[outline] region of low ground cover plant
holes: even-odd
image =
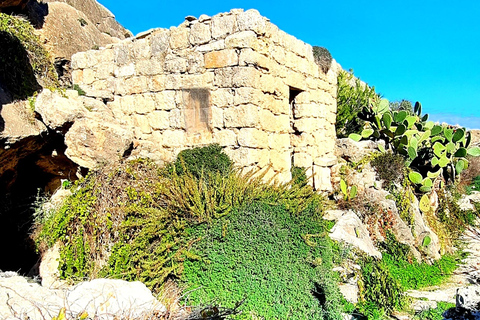
[[[238,208],[230,215],[210,226],[204,226],[194,232],[203,239],[193,245],[193,252],[199,255],[202,259],[186,261],[184,274],[187,287],[189,303],[203,304],[214,299],[223,305],[232,305],[236,302],[246,298],[241,319],[340,319],[340,297],[332,270],[332,250],[325,223],[317,214],[315,208],[311,207],[297,214],[293,214],[282,205],[255,202],[250,205]]]

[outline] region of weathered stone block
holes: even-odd
[[[288,133],[291,129],[290,124],[290,120],[288,115],[275,115],[271,112],[262,108],[259,115],[260,123],[260,128],[267,131],[271,132],[284,133]]]
[[[85,69],[87,66],[86,60],[86,56],[85,52],[80,52],[73,55],[72,56],[72,60],[71,65],[72,69]]]
[[[329,192],[333,191],[333,187],[331,181],[331,176],[330,169],[328,168],[322,167],[315,165],[314,166],[314,186],[316,190],[322,191]]]
[[[228,148],[224,148],[224,152],[229,156],[232,161],[240,167],[245,167],[250,166],[257,163],[258,161],[258,149],[247,148],[243,147],[239,148],[232,148],[226,147]]]
[[[167,111],[155,111],[147,115],[149,125],[154,129],[159,130],[168,129],[170,124],[169,117],[169,112]]]
[[[257,35],[252,31],[245,31],[237,33],[236,33],[225,38],[225,44],[227,48],[250,48],[255,47],[257,40]]]
[[[131,43],[123,43],[115,45],[114,50],[114,61],[117,65],[121,66],[133,63],[133,56],[131,52]]]
[[[167,72],[174,73],[185,73],[187,70],[187,61],[186,59],[174,56],[167,56],[165,60],[165,69]]]
[[[72,80],[73,84],[83,84],[83,70],[73,70],[72,73]]]
[[[214,76],[214,72],[205,72],[204,74],[194,75],[174,75],[176,74],[167,75],[165,83],[165,88],[169,90],[176,90],[194,88],[207,88],[213,85]]]
[[[236,146],[237,144],[237,137],[234,131],[230,130],[221,130],[217,131],[213,131],[213,142],[218,144],[223,147],[228,146]]]
[[[286,151],[270,150],[270,160],[272,164],[272,168],[276,171],[290,171],[291,165],[291,156],[289,151],[287,149]]]
[[[134,123],[135,127],[139,129],[142,133],[147,134],[151,133],[151,127],[149,123],[148,118],[144,115],[135,114],[134,116],[133,114]]]
[[[149,77],[148,80],[148,87],[151,92],[156,92],[160,91],[165,90],[165,86],[166,76],[164,75],[156,75],[158,76]]]
[[[224,50],[211,52],[205,54],[205,68],[209,69],[212,68],[220,68],[238,65],[238,55],[234,49],[228,49]]]
[[[211,122],[211,127],[216,128],[224,128],[224,122],[223,109],[220,108],[215,106],[211,106],[211,111],[212,115]]]
[[[152,55],[156,56],[157,55],[166,53],[169,47],[169,31],[167,30],[159,30],[152,34],[150,38],[151,51]]]
[[[118,66],[114,68],[114,73],[115,77],[119,78],[122,77],[129,77],[135,75],[135,67],[134,63],[129,63],[131,64]]]
[[[244,105],[235,107],[228,108],[224,110],[224,119],[225,127],[230,128],[243,128],[254,127],[258,124],[259,118],[258,107],[249,103],[248,105]]]
[[[232,34],[238,30],[237,27],[236,17],[233,15],[226,15],[222,16],[219,15],[212,17],[211,24],[211,29],[212,37],[215,39],[221,38],[225,38],[227,35]]]
[[[205,65],[204,56],[202,53],[198,52],[190,52],[187,58],[187,71],[190,73],[203,73],[205,70]]]
[[[268,145],[270,149],[281,150],[287,149],[291,147],[290,135],[287,133],[279,134],[281,133],[271,133],[269,136],[269,141]]]
[[[133,41],[133,47],[132,49],[135,60],[148,59],[151,57],[151,52],[150,47],[147,41],[147,39],[143,38],[145,39],[137,39]]]
[[[291,138],[291,142],[292,146],[296,148],[300,147],[304,147],[309,146],[315,144],[315,141],[313,135],[310,133],[304,132],[299,135],[292,135]]]
[[[308,168],[312,167],[313,163],[313,159],[311,154],[310,154],[302,152],[298,153],[294,153],[293,165],[300,167],[307,168]]]
[[[178,109],[174,109],[170,111],[170,115],[169,120],[170,128],[179,129],[186,129],[185,117],[182,111]]]
[[[233,101],[235,105],[246,104],[251,103],[256,105],[260,105],[263,100],[265,96],[261,90],[249,87],[243,87],[235,89],[235,95]]]
[[[109,78],[113,76],[114,74],[114,65],[112,61],[110,61],[106,60],[108,61],[104,63],[100,63],[97,67],[96,76],[98,79],[104,80]]]
[[[270,111],[276,115],[281,114],[289,114],[290,110],[289,101],[288,102],[288,97],[281,99],[277,99],[274,95],[264,94],[264,99],[261,105],[261,108],[265,109]]]
[[[302,118],[294,121],[294,126],[298,132],[312,132],[316,130],[321,126],[322,122],[315,118]]]
[[[147,78],[143,76],[139,77],[135,77],[124,79],[120,78],[115,80],[115,93],[121,95],[139,94],[140,93],[147,92],[149,89]]]
[[[210,41],[211,40],[211,36],[210,25],[202,23],[196,23],[191,26],[190,36],[189,40],[192,45],[197,45],[206,43]]]
[[[199,52],[208,52],[222,50],[226,48],[225,41],[225,39],[221,39],[221,40],[216,41],[203,45],[196,47],[195,50]]]
[[[146,114],[151,112],[155,110],[155,106],[156,102],[155,99],[155,95],[150,93],[146,93],[148,94],[143,94],[135,95],[135,109],[136,113],[141,114]]]
[[[189,37],[189,29],[181,27],[171,27],[170,30],[170,40],[169,38],[170,48],[174,50],[186,48],[190,46]]]
[[[233,69],[233,77],[232,81],[233,87],[249,87],[260,88],[261,84],[260,80],[261,75],[260,71],[253,67],[238,67]]]
[[[242,66],[256,66],[262,68],[266,70],[270,70],[271,69],[271,65],[269,59],[263,55],[249,48],[246,48],[241,51],[239,58],[239,65]]]
[[[266,31],[266,19],[260,15],[258,11],[254,9],[251,9],[239,14],[237,17],[238,26],[240,30],[251,30],[259,34],[263,35]]]
[[[234,93],[233,89],[216,89],[218,90],[211,91],[211,104],[218,107],[222,108],[224,107],[233,106],[234,102]]]
[[[91,69],[87,69],[83,70],[83,83],[89,85],[87,84],[92,84],[95,80],[95,74],[93,70]]]
[[[164,63],[163,59],[151,59],[149,60],[137,60],[135,66],[136,74],[140,75],[151,76],[158,75],[164,73],[163,70]]]
[[[162,136],[163,146],[166,147],[181,147],[185,145],[186,138],[186,134],[185,131],[181,130],[167,130],[165,131],[164,131]]]
[[[155,94],[156,108],[158,110],[171,110],[177,108],[176,100],[175,98],[176,92],[174,91],[164,91]]]
[[[320,106],[315,104],[310,104],[300,103],[295,105],[294,114],[295,118],[314,117],[321,117],[323,113],[321,108]]]
[[[238,138],[238,142],[240,146],[255,148],[268,148],[268,134],[261,130],[254,128],[243,128],[239,130]]]

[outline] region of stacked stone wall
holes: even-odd
[[[239,9],[211,17],[203,15],[198,18],[188,17],[179,27],[153,30],[105,48],[76,54],[72,57],[73,82],[81,87],[87,95],[105,101],[117,120],[132,130],[135,137],[133,156],[148,157],[160,162],[173,160],[182,149],[214,143],[219,143],[238,166],[248,169],[271,167],[267,177],[274,175],[281,181],[290,181],[292,165],[303,167],[314,177],[311,181],[319,191],[331,189],[329,166],[334,164],[336,98],[338,65],[334,62],[326,75],[314,61],[312,47],[280,30],[255,10],[244,11]]]

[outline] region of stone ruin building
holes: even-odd
[[[279,181],[291,180],[291,166],[307,168],[307,175],[313,177],[311,182],[317,190],[331,191],[330,168],[336,161],[334,154],[337,81],[339,66],[334,60],[327,74],[316,64],[311,46],[282,31],[255,10],[235,10],[213,16],[188,17],[180,26],[167,29],[155,29],[101,49],[78,53],[72,57],[72,81],[86,92],[87,96],[101,99],[121,123],[133,133],[135,144],[130,156],[149,157],[158,162],[171,161],[182,149],[214,143],[221,145],[237,166],[248,169],[269,167],[268,177],[275,175]]]

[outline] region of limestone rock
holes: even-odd
[[[367,140],[357,142],[349,138],[336,139],[336,153],[337,157],[339,157],[351,162],[357,162],[361,160],[365,156],[374,151],[377,151],[378,145],[375,141]]]
[[[46,288],[51,289],[55,289],[67,286],[66,285],[66,282],[60,280],[60,275],[58,270],[60,257],[60,247],[59,242],[53,246],[43,253],[42,258],[39,269],[41,279],[41,285]]]
[[[97,29],[95,22],[91,21],[87,15],[66,3],[58,2],[50,2],[48,5],[48,14],[45,18],[43,26],[39,33],[41,41],[44,42],[47,49],[54,57],[63,57],[69,60],[74,53],[90,50],[96,48],[103,47],[111,43],[118,42],[118,39],[102,32]]]
[[[461,308],[470,310],[475,311],[480,311],[480,287],[476,286],[471,286],[467,287],[459,288],[458,287],[456,295],[456,308]]]
[[[96,279],[91,281],[81,283],[67,293],[66,300],[68,306],[73,314],[78,314],[85,311],[92,317],[95,316],[101,319],[109,319],[118,318],[131,319],[164,314],[166,309],[152,294],[148,288],[142,282],[127,282],[122,280],[106,279]]]
[[[65,143],[67,147],[65,154],[73,161],[83,167],[91,169],[95,168],[101,165],[113,163],[118,161],[127,155],[127,151],[132,147],[133,141],[133,134],[132,130],[111,117],[106,117],[93,112],[86,117],[76,121],[69,130],[65,136]]]
[[[76,120],[85,116],[85,114],[89,112],[83,105],[79,99],[70,99],[62,96],[58,93],[45,89],[38,96],[35,102],[35,109],[41,116],[44,123],[51,129],[60,129],[66,125],[72,123]]]
[[[480,203],[480,192],[478,191],[473,191],[472,194],[468,195],[462,195],[461,199],[459,199],[458,203],[460,207],[461,210],[475,210],[475,203]]]
[[[380,252],[375,247],[368,231],[359,218],[353,211],[350,210],[345,212],[340,216],[336,213],[338,219],[334,227],[331,229],[330,238],[337,241],[342,241],[355,247],[374,257],[381,258],[382,256]]]
[[[99,279],[81,283],[72,288],[55,290],[48,289],[29,279],[21,277],[14,273],[0,273],[0,319],[24,319],[39,320],[50,319],[54,316],[58,315],[61,308],[65,307],[67,318],[76,319],[83,311],[87,312],[89,318],[102,319],[145,319],[149,317],[156,318],[165,314],[166,309],[152,294],[145,285],[140,282],[129,282],[121,280]]]
[[[18,101],[13,103],[0,106],[0,140],[9,145],[13,144],[26,138],[40,135],[46,132],[47,129],[45,125],[36,119],[32,109],[28,101]]]
[[[131,32],[126,29],[122,26],[115,20],[115,16],[105,7],[95,0],[43,0],[43,2],[65,2],[79,11],[83,12],[93,24],[97,27],[100,32],[108,34],[112,36],[120,39],[124,39],[132,36]]]
[[[8,277],[0,277],[0,319],[23,319],[42,320],[46,318],[50,318],[58,313],[64,302],[64,296],[62,292],[52,291],[39,285],[38,283],[17,275],[13,275]]]

